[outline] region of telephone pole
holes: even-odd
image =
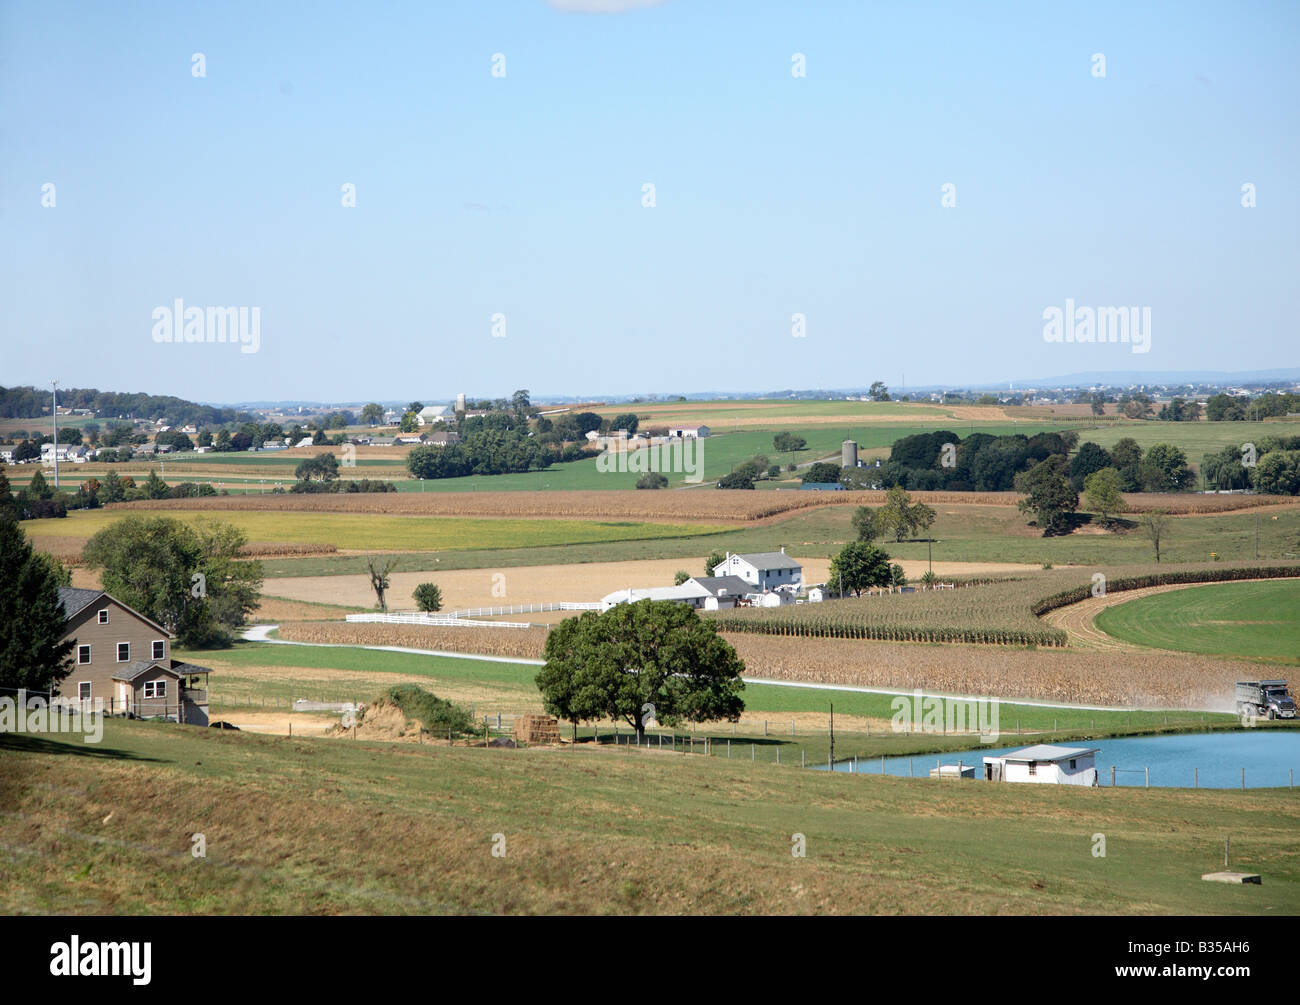
[[[833,772],[834,756],[834,732],[833,709],[833,702],[830,705],[830,751],[829,753],[831,769]]]
[[[57,490],[59,486],[58,453],[58,448],[59,444],[58,437],[57,412],[57,380],[52,381],[52,412],[54,441],[53,446],[54,476],[54,486]]]

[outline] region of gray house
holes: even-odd
[[[209,705],[207,682],[210,669],[171,658],[170,649],[173,636],[168,630],[101,590],[60,588],[59,595],[66,619],[64,639],[74,639],[73,670],[59,686],[59,698],[66,702],[90,703],[101,699],[105,712],[141,717],[163,717],[190,724],[207,726]]]

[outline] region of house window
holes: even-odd
[[[121,642],[117,644],[117,662],[128,662],[130,659],[130,642]]]
[[[81,701],[87,701],[91,699],[92,695],[92,682],[78,682],[78,699]]]
[[[89,664],[92,662],[91,645],[79,645],[77,651],[78,654],[77,659],[78,664]]]
[[[160,640],[155,640],[152,644],[152,659],[157,660],[163,659],[165,655],[165,642]]]
[[[98,623],[101,624],[109,624],[109,609],[102,609],[98,611]]]
[[[166,680],[158,680],[144,683],[144,698],[166,698]]]
[[[1070,759],[1069,766],[1070,770],[1076,770],[1076,759]]]
[[[1036,770],[1037,768],[1036,762],[1029,762],[1028,767],[1028,774],[1031,776],[1035,776],[1037,772]]]

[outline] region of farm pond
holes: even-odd
[[[1280,729],[1135,737],[1063,742],[1058,745],[1098,749],[1095,762],[1101,785],[1110,786],[1113,766],[1116,786],[1141,787],[1147,784],[1160,787],[1241,788],[1244,780],[1247,788],[1287,787],[1294,784],[1296,774],[1300,772],[1300,729]],[[985,747],[949,753],[835,762],[835,772],[926,777],[937,765],[975,765],[976,780],[983,780],[983,758],[1025,748],[1026,743],[1011,747]]]

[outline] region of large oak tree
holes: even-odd
[[[592,611],[561,622],[548,636],[545,648],[546,664],[536,677],[548,713],[573,723],[609,718],[626,722],[642,738],[649,718],[672,727],[680,722],[737,721],[744,707],[741,699],[743,662],[712,624],[702,620],[692,608],[674,601],[642,601],[617,605],[602,613]]]

